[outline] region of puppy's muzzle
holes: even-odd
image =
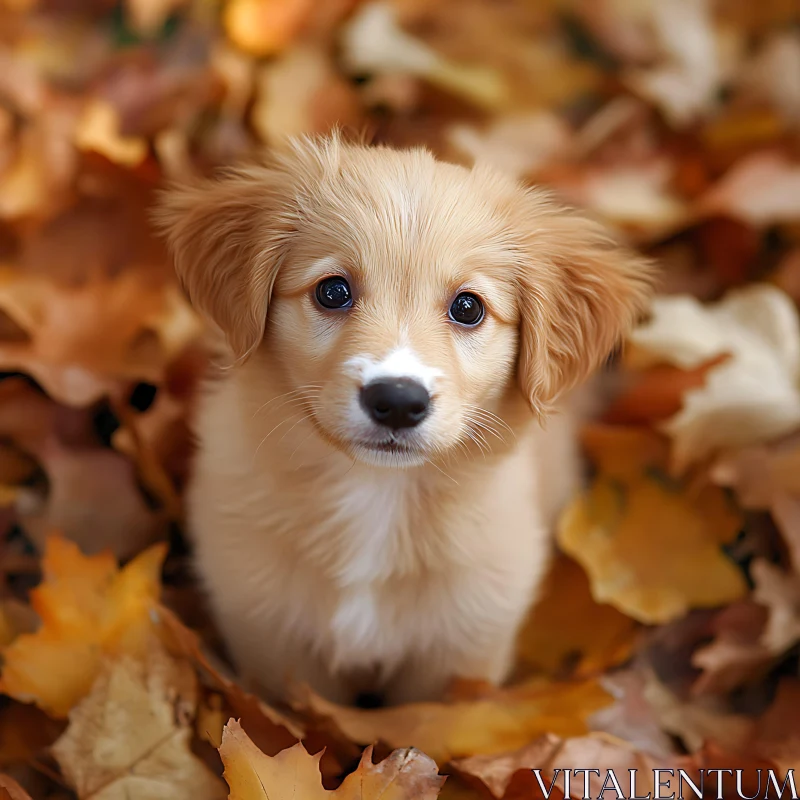
[[[360,401],[363,408],[373,421],[382,426],[395,430],[414,427],[420,423],[429,412],[431,401],[430,395],[423,385],[416,381],[405,378],[375,380],[361,390]]]

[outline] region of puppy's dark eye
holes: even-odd
[[[477,325],[484,318],[484,308],[482,303],[478,297],[468,292],[464,292],[457,295],[450,307],[449,312],[449,316],[451,320],[462,325],[471,326]]]
[[[332,277],[323,280],[316,286],[316,298],[320,305],[328,309],[340,309],[349,308],[353,302],[350,288],[348,283],[343,277]]]

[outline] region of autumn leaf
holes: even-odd
[[[764,284],[733,291],[717,304],[705,305],[688,296],[655,298],[651,319],[630,335],[635,364],[645,366],[666,362],[682,369],[693,370],[727,353],[731,356],[706,371],[703,385],[686,391],[680,412],[663,423],[662,427],[674,440],[673,466],[679,471],[721,449],[759,444],[789,433],[800,424],[800,324],[797,311],[790,298],[777,288]]]
[[[336,705],[308,691],[298,698],[297,708],[321,720],[330,720],[347,739],[362,745],[380,740],[395,748],[415,745],[441,765],[454,758],[475,754],[495,753],[518,747],[543,734],[578,735],[587,731],[586,718],[611,702],[611,696],[594,680],[558,683],[535,681],[518,685],[475,700],[449,703],[419,703],[373,710],[364,710]]]
[[[323,788],[319,768],[319,756],[310,756],[301,743],[270,757],[258,750],[237,721],[231,720],[225,727],[220,753],[225,767],[224,776],[230,787],[230,800],[261,800],[265,797],[275,800],[291,800],[296,797],[305,800],[402,800],[434,800],[445,780],[438,775],[436,765],[429,757],[414,748],[394,751],[388,758],[377,764],[372,763],[372,746],[365,750],[357,769],[346,778],[336,791],[328,791]]]
[[[64,717],[74,705],[89,693],[99,672],[105,656],[126,654],[135,657],[145,654],[152,633],[151,610],[160,592],[160,572],[166,549],[163,545],[157,545],[139,555],[120,571],[115,560],[109,553],[89,557],[83,556],[75,544],[54,535],[48,541],[43,561],[44,580],[31,594],[31,604],[41,619],[41,627],[35,633],[18,636],[3,652],[4,664],[0,684],[3,692],[22,701],[35,703],[54,717]]]
[[[684,484],[670,480],[657,463],[640,464],[653,445],[653,436],[645,432],[634,434],[622,430],[619,438],[627,449],[634,440],[637,449],[626,450],[615,475],[600,473],[585,493],[572,502],[561,517],[558,530],[558,545],[582,565],[589,576],[593,595],[598,602],[607,602],[637,620],[647,623],[662,623],[685,614],[689,609],[723,605],[743,596],[746,590],[745,578],[722,551],[722,546],[737,536],[742,520],[719,489],[708,485],[693,495]],[[629,463],[633,468],[628,472],[621,468]],[[609,439],[607,446],[612,449],[615,443]]]
[[[156,283],[146,271],[128,270],[116,278],[104,276],[81,281],[79,285],[60,285],[48,278],[0,265],[0,308],[20,329],[22,337],[0,342],[0,369],[25,372],[35,378],[53,399],[68,405],[86,406],[115,391],[121,382],[142,381],[157,383],[162,379],[167,365],[201,332],[200,323],[174,285],[161,281]]]
[[[0,774],[0,796],[5,800],[32,800],[29,794],[14,779],[7,775]]]
[[[221,782],[191,751],[192,720],[196,703],[196,678],[191,669],[171,658],[151,640],[148,652],[136,659],[127,655],[104,661],[91,691],[69,714],[69,727],[51,748],[65,776],[81,800],[167,800],[191,797],[197,800],[220,800],[226,795]]]
[[[586,675],[599,673],[626,660],[634,647],[636,626],[632,620],[611,606],[597,603],[592,596],[587,577],[583,569],[570,558],[559,556],[552,567],[540,597],[519,634],[518,645],[518,658],[525,667],[537,668],[553,675],[563,674]]]
[[[257,56],[273,55],[281,51],[291,44],[311,15],[313,8],[311,0],[227,0],[223,14],[224,28],[235,45],[244,51]]]

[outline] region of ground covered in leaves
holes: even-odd
[[[742,785],[726,784],[725,796],[755,795],[756,770],[800,768],[800,9],[795,0],[330,0],[0,0],[0,691],[0,796],[14,798],[238,798],[538,798],[558,769],[640,770],[645,795],[651,768],[744,769]],[[325,131],[336,124],[397,145],[424,143],[443,157],[467,163],[480,156],[527,181],[545,184],[604,219],[661,266],[661,295],[610,369],[608,406],[582,434],[589,483],[565,512],[556,537],[560,550],[546,589],[520,638],[518,668],[508,688],[456,685],[448,702],[372,710],[338,708],[299,688],[292,707],[271,709],[237,686],[193,582],[182,527],[182,498],[191,446],[187,423],[206,358],[199,342],[201,327],[174,284],[166,254],[148,230],[147,208],[162,180],[210,171],[288,134]],[[603,787],[589,774],[592,797]]]

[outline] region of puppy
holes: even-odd
[[[349,703],[362,691],[381,692],[388,704],[438,698],[454,677],[501,682],[510,670],[517,631],[547,569],[553,516],[575,486],[577,471],[571,418],[567,413],[540,425],[556,401],[600,364],[645,306],[652,285],[649,265],[613,243],[599,225],[489,169],[440,163],[423,149],[404,152],[353,145],[335,137],[297,141],[264,163],[230,170],[220,180],[168,190],[157,215],[193,305],[224,334],[233,364],[203,397],[197,425],[200,446],[187,503],[197,563],[217,619],[243,679],[270,699],[284,698],[289,681],[302,681],[333,701]]]

